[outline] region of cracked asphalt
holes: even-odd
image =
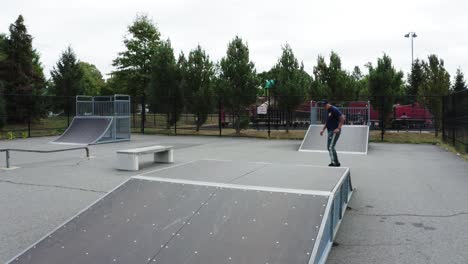
[[[364,264],[369,263],[468,263],[468,163],[455,155],[433,145],[378,144],[371,143],[368,155],[340,155],[341,164],[350,168],[353,184],[356,188],[328,259],[328,263]],[[158,144],[175,146],[176,164],[200,159],[216,159],[297,164],[328,165],[327,153],[305,153],[297,151],[301,141],[252,139],[242,138],[148,136],[134,135],[132,141],[91,146],[92,159],[87,160],[82,152],[66,152],[50,154],[12,153],[11,163],[19,168],[15,170],[0,170],[0,263],[7,261],[136,173],[114,170],[115,152],[120,149]],[[0,141],[0,148],[57,149],[65,146],[47,144],[54,138],[34,138],[24,140]],[[151,164],[151,157],[144,157],[140,173],[168,166]],[[0,167],[4,166],[4,156],[0,153]]]

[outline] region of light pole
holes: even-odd
[[[270,138],[271,130],[271,114],[272,108],[270,105],[270,98],[271,90],[275,85],[275,80],[268,80],[266,81],[265,90],[267,90],[268,102],[267,114],[268,130],[268,138]]]
[[[417,36],[415,32],[410,32],[404,35],[405,38],[410,38],[411,40],[411,65],[413,66],[414,59],[413,50],[414,52],[413,43],[413,38],[416,38]]]

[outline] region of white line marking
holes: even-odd
[[[368,152],[369,144],[370,128],[371,127],[367,126],[367,133],[366,146],[365,151],[366,149],[365,153],[367,156]]]
[[[68,145],[83,146],[87,146],[88,144],[73,143],[61,142],[57,142],[52,141],[48,142],[51,144],[64,145]]]
[[[213,159],[207,158],[209,159],[202,159],[197,161],[207,161],[224,162],[243,162],[241,161],[230,160],[220,159]],[[268,165],[272,165],[275,163],[270,162],[254,161],[248,161],[244,163],[248,163],[255,164]]]
[[[309,126],[304,137],[299,149],[299,151],[301,151],[303,147],[303,145],[306,140],[308,134],[312,126],[313,125],[309,125]]]
[[[244,163],[256,164],[269,165],[288,166],[309,167],[318,168],[339,169],[347,169],[347,167],[330,167],[321,165],[301,164],[278,163],[277,163],[258,161],[247,161]],[[135,175],[133,176],[139,176],[144,175],[150,173],[157,172],[177,167],[187,165],[193,163],[197,163],[201,161],[209,161],[230,162],[237,162],[241,163],[242,161],[229,160],[207,159],[202,159],[198,160],[195,160],[183,163],[154,170]],[[326,152],[328,151],[323,151]]]
[[[231,162],[234,160],[230,160],[216,159],[202,159],[203,162],[203,160],[207,161],[211,161],[224,162]]]
[[[198,160],[193,160],[195,161],[191,161],[179,164],[172,166],[170,166],[154,170],[142,173],[134,176],[135,177],[136,177],[147,174],[161,171],[174,168],[177,167],[183,166],[193,163],[194,163]]]
[[[274,165],[274,163],[268,162],[251,162],[253,163],[263,165]]]
[[[289,166],[308,167],[319,168],[338,169],[347,169],[347,167],[330,167],[321,165],[301,164],[278,163],[269,162],[257,161],[256,161],[248,161],[244,163],[246,163],[267,165]],[[236,162],[235,160],[225,160],[207,159],[203,159],[199,160],[193,161],[194,163],[200,161],[208,160],[209,161],[231,162]],[[241,162],[242,161],[237,161],[237,162]],[[323,152],[327,152],[329,151],[325,151]]]
[[[328,151],[324,150],[309,150],[301,149],[298,151],[302,152],[321,153],[328,153]],[[337,149],[337,153],[346,154],[358,154],[365,155],[368,153],[364,152],[358,152],[342,151],[338,151]]]
[[[287,193],[291,193],[308,195],[312,195],[329,196],[332,192],[324,191],[308,190],[302,189],[298,189],[275,187],[260,186],[242,185],[226,183],[209,182],[199,181],[194,181],[181,179],[169,178],[154,177],[140,176],[135,176],[131,178],[153,181],[175,183],[191,185],[216,187],[225,188],[245,190],[250,190],[272,192]]]

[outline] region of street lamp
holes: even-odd
[[[411,53],[412,63],[411,65],[413,66],[414,57],[413,56],[413,52],[414,54],[413,49],[414,51],[413,44],[413,38],[416,38],[417,36],[415,32],[410,32],[404,35],[405,38],[410,38],[411,40]]]

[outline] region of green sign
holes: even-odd
[[[273,80],[266,80],[265,89],[269,89],[273,87],[275,83],[275,81]]]

